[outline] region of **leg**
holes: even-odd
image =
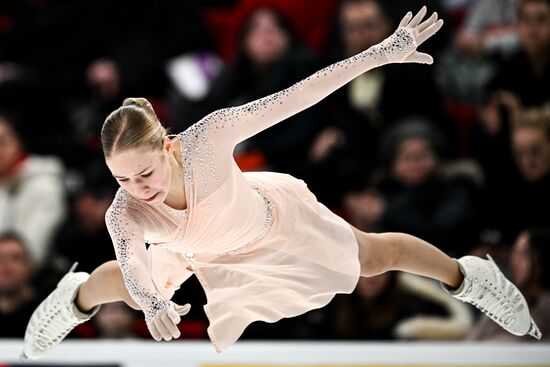
[[[400,270],[432,278],[448,285],[447,292],[461,301],[471,303],[487,315],[507,331],[518,336],[528,334],[537,339],[541,339],[541,333],[530,314],[528,304],[521,293],[502,273],[492,259],[486,260],[472,256],[465,256],[455,261],[438,249],[426,242],[410,235],[399,233],[393,233],[373,234],[360,231],[352,226],[355,235],[359,246],[359,256],[362,276],[371,276],[391,270]]]
[[[458,288],[463,281],[463,276],[458,266],[457,262],[432,245],[416,237],[401,233],[385,233],[379,234],[362,232],[352,226],[355,235],[359,246],[359,258],[361,266],[361,276],[372,276],[392,270],[400,270],[432,278],[442,282],[452,288]]]
[[[112,260],[101,265],[93,271],[87,281],[81,285],[74,303],[82,312],[86,312],[101,304],[119,301],[123,301],[133,309],[140,310],[139,306],[130,296],[125,287],[120,269],[116,261]]]

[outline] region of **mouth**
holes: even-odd
[[[158,192],[152,196],[148,198],[144,199],[143,200],[147,202],[151,202],[152,201],[158,196],[159,192]]]

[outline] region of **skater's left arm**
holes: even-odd
[[[215,111],[196,124],[195,132],[198,136],[202,133],[201,129],[206,128],[211,131],[212,137],[221,146],[225,145],[231,149],[238,143],[303,110],[315,104],[359,75],[373,68],[390,63],[407,63],[411,62],[431,64],[433,60],[430,55],[417,52],[416,48],[441,28],[443,21],[437,19],[436,12],[427,20],[420,22],[427,12],[424,6],[419,13],[413,18],[412,13],[407,13],[394,33],[384,41],[356,55],[327,67],[286,89],[282,91],[244,105]]]

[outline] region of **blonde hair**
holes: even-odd
[[[122,106],[115,110],[106,118],[101,131],[101,142],[105,158],[108,159],[113,153],[127,150],[140,148],[145,149],[161,149],[164,138],[166,135],[166,129],[162,126],[155,113],[151,104],[144,98],[128,98],[123,101]]]
[[[550,108],[528,108],[520,111],[514,115],[512,122],[512,126],[513,130],[521,128],[533,128],[542,129],[547,139],[550,140]]]

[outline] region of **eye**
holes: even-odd
[[[154,170],[150,171],[149,173],[141,175],[143,177],[147,177],[151,176],[154,171]]]
[[[117,181],[121,182],[125,182],[129,180],[126,178],[117,178],[116,177]]]

